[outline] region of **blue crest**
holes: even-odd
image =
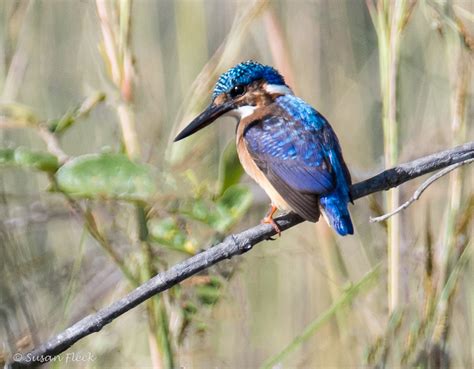
[[[284,79],[277,70],[269,66],[263,65],[254,61],[250,60],[238,64],[221,75],[216,84],[213,92],[212,99],[216,98],[220,94],[230,91],[233,86],[240,85],[246,85],[255,81],[262,79],[266,81],[270,84],[281,85],[285,85]]]

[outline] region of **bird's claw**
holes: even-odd
[[[264,224],[268,224],[272,225],[273,228],[279,237],[281,237],[281,230],[278,225],[273,219],[271,216],[266,216],[266,217],[262,219],[261,223]],[[267,239],[272,240],[277,240],[274,238],[270,237]]]
[[[276,211],[277,211],[277,207],[275,205],[271,204],[271,208],[270,209],[266,215],[262,220],[261,223],[264,224],[268,224],[272,225],[272,226],[279,238],[281,235],[281,230],[276,222],[274,221],[273,216]],[[275,238],[271,237],[267,238],[270,240],[275,240]]]

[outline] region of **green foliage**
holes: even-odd
[[[203,198],[193,198],[189,199],[183,203],[182,207],[178,210],[178,214],[191,220],[198,221],[207,225],[215,231],[222,233],[228,230],[239,221],[251,205],[252,195],[247,187],[240,185],[233,185],[226,190],[222,195],[210,201]],[[162,219],[150,219],[148,222],[149,233],[151,240],[167,247],[184,252],[194,254],[198,245],[195,240],[190,238],[185,229],[184,225],[175,217],[170,216]]]
[[[227,229],[243,216],[250,206],[252,201],[252,195],[247,187],[240,185],[233,185],[225,190],[221,197],[218,198],[216,202],[216,211],[211,221],[211,225],[215,229],[222,232]]]
[[[168,217],[163,219],[154,219],[148,222],[149,235],[152,240],[170,248],[192,254],[195,252],[196,246],[194,241],[189,240],[187,235],[179,225],[175,218],[171,217]]]
[[[0,165],[15,166],[25,168],[31,168],[48,172],[54,172],[58,169],[59,163],[56,157],[48,153],[30,150],[26,148],[21,147],[14,149],[0,149]]]
[[[248,209],[252,200],[252,195],[247,187],[240,185],[233,185],[225,190],[223,194],[215,199],[211,205],[203,199],[193,199],[185,204],[182,209],[183,214],[190,218],[207,224],[219,232],[223,232],[230,228]]]
[[[80,104],[68,110],[62,117],[58,119],[54,119],[48,122],[49,130],[57,134],[61,134],[73,125],[76,121],[84,116],[88,115],[93,108],[98,104],[105,101],[106,96],[104,92],[98,92],[87,98]]]
[[[156,190],[155,183],[155,177],[152,173],[151,168],[145,165],[131,161],[126,156],[119,154],[103,153],[105,154],[89,154],[77,157],[64,165],[59,169],[56,175],[57,183],[60,190],[74,197],[82,197],[91,198],[96,197],[134,201],[144,201],[152,197]]]

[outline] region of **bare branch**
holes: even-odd
[[[474,161],[474,159],[469,159],[464,161],[454,164],[440,171],[434,175],[428,178],[414,193],[412,197],[396,209],[388,213],[378,217],[370,218],[370,222],[380,222],[385,220],[407,208],[414,202],[419,199],[424,191],[432,184],[436,181],[452,171],[462,166],[470,163]]]
[[[453,164],[470,159],[474,157],[474,142],[470,142],[459,146],[414,160],[384,171],[373,177],[353,185],[351,189],[352,196],[354,200],[368,195],[377,192],[390,189],[410,180],[420,176],[446,167]]]
[[[262,224],[227,237],[220,243],[175,265],[166,271],[158,274],[116,302],[81,320],[30,352],[22,355],[17,355],[17,360],[7,364],[6,368],[25,368],[37,366],[65,351],[80,339],[100,330],[115,319],[154,295],[166,290],[195,274],[221,261],[250,251],[254,245],[275,235],[275,231],[271,225]],[[458,147],[440,152],[412,161],[382,172],[374,177],[353,185],[351,190],[353,199],[355,200],[376,192],[389,189],[427,173],[469,160],[474,159],[474,142],[470,142]],[[291,213],[275,219],[282,231],[301,223],[304,220],[295,214]]]

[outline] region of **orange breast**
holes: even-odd
[[[282,210],[288,211],[292,210],[288,204],[276,190],[266,177],[264,173],[259,169],[250,155],[243,135],[244,129],[252,121],[251,116],[239,123],[236,136],[236,146],[239,159],[243,167],[247,174],[261,186],[270,198],[273,205]]]

